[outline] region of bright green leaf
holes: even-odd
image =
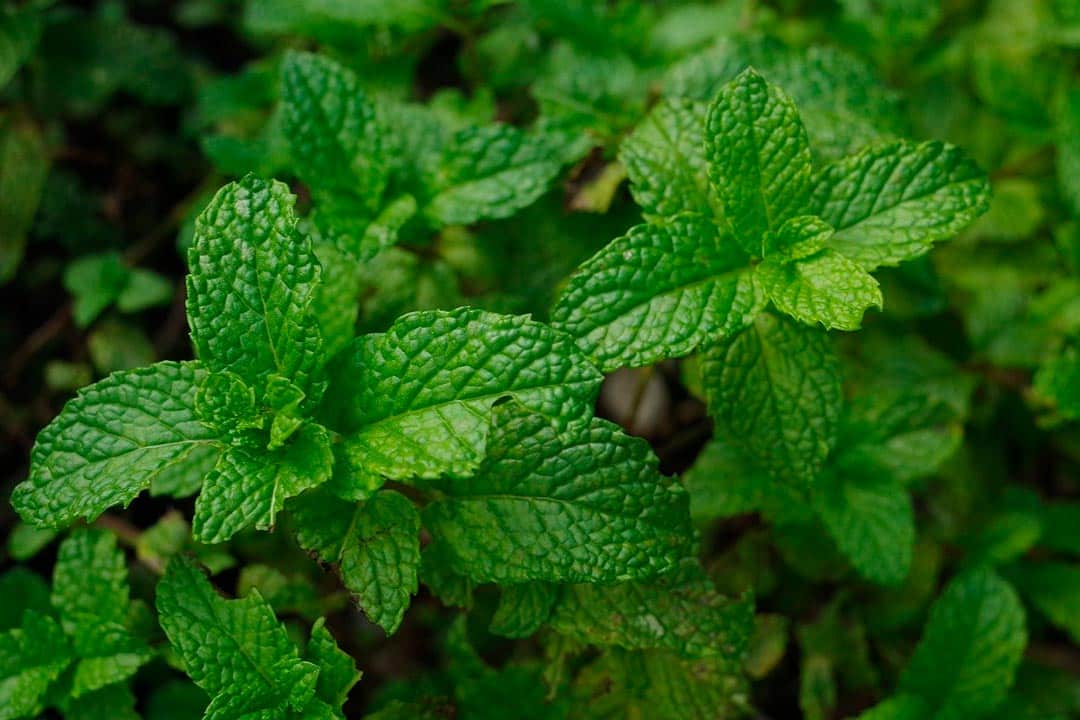
[[[892,266],[924,254],[936,242],[953,236],[989,208],[990,187],[985,175],[959,148],[939,142],[912,143],[906,141],[873,146],[820,170],[814,181],[810,209],[836,229],[829,246],[867,270],[884,265]]]
[[[116,373],[84,390],[39,435],[32,454],[30,478],[15,489],[11,502],[26,522],[60,528],[83,516],[92,520],[113,505],[126,504],[153,483],[193,468],[207,467],[205,462],[219,453],[212,432],[198,420],[194,407],[195,389],[206,373],[194,363],[163,362],[146,368]]]
[[[572,277],[551,312],[552,324],[576,337],[580,346],[606,372],[622,366],[644,366],[662,359],[689,354],[704,343],[720,340],[748,326],[762,304],[748,269],[748,258],[729,235],[721,235],[711,222],[698,215],[684,214],[663,223],[633,226],[627,235],[615,240],[580,267]]]
[[[784,221],[805,211],[809,196],[811,161],[806,131],[793,103],[781,89],[769,83],[753,69],[748,69],[722,88],[710,106],[706,124],[706,153],[709,177],[723,204],[724,213],[735,233],[736,240],[746,252],[759,257],[763,254],[762,241],[766,232],[780,227]]]
[[[935,720],[959,720],[974,717],[991,710],[1004,699],[1012,682],[1027,640],[1024,611],[1013,588],[988,569],[977,569],[953,579],[934,604],[918,647],[900,678],[900,691],[917,695],[935,709]]]
[[[386,333],[360,338],[341,354],[331,371],[331,383],[324,409],[328,425],[345,435],[344,448],[357,467],[395,479],[467,474],[483,456],[492,402],[511,395],[534,411],[565,423],[581,417],[590,410],[602,376],[586,359],[569,336],[524,317],[506,316],[465,308],[452,311],[417,312],[401,317]]]
[[[709,350],[702,357],[702,377],[710,411],[722,432],[731,439],[741,443],[747,455],[781,481],[798,484],[807,483],[814,478],[835,443],[842,401],[839,364],[829,336],[821,330],[804,326],[782,317],[766,313],[760,315],[750,328]]]
[[[190,677],[213,698],[205,717],[226,720],[254,717],[285,720],[289,708],[301,711],[314,696],[319,667],[300,659],[298,651],[268,605],[256,591],[241,599],[229,600],[222,598],[195,564],[182,556],[171,561],[165,576],[158,585],[156,601],[162,627]]]
[[[687,552],[690,533],[687,499],[681,486],[658,473],[656,460],[644,441],[624,434],[608,422],[596,419],[560,429],[547,418],[513,402],[496,406],[486,458],[472,477],[444,484],[447,497],[430,504],[424,509],[424,523],[446,548],[453,568],[479,582],[608,582],[653,576],[673,568]]]

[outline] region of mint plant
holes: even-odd
[[[1080,713],[1074,657],[1080,634],[1077,353],[1080,323],[1076,12],[1067,2],[911,3],[593,2],[328,3],[318,0],[152,4],[113,0],[92,6],[32,1],[0,7],[0,290],[12,312],[0,315],[0,437],[11,507],[0,508],[0,718],[347,718],[774,718],[904,720],[1069,718]]]

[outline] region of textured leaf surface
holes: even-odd
[[[460,130],[452,136],[436,169],[426,178],[431,197],[424,208],[425,215],[439,225],[469,224],[482,219],[494,219],[506,217],[534,202],[548,189],[558,172],[560,165],[557,153],[540,138],[527,135],[518,128],[503,123]]]
[[[523,317],[506,316],[465,308],[449,312],[431,311],[413,313],[400,318],[386,333],[360,338],[342,353],[331,372],[331,386],[324,409],[328,425],[346,435],[345,448],[358,467],[396,479],[466,473],[482,458],[492,402],[510,395],[538,413],[567,422],[588,414],[602,378],[567,335]]]
[[[152,657],[152,650],[128,630],[129,597],[126,566],[123,553],[117,548],[115,535],[99,530],[82,530],[74,533],[60,545],[54,576],[52,602],[79,658],[72,683],[71,696],[77,697],[127,679]]]
[[[915,538],[914,515],[910,498],[904,488],[887,476],[853,477],[826,471],[819,476],[812,490],[811,501],[815,511],[839,549],[862,576],[872,581],[893,586],[903,581],[910,568]]]
[[[713,224],[700,215],[684,214],[663,223],[634,226],[628,234],[613,241],[574,273],[551,313],[553,325],[573,335],[583,349],[606,372],[622,366],[644,366],[661,359],[686,355],[707,341],[716,341],[749,325],[761,304],[748,270],[748,258],[729,235],[720,235]]]
[[[837,230],[829,245],[868,271],[882,265],[895,265],[928,252],[934,242],[951,237],[985,211],[989,206],[990,186],[985,174],[956,147],[938,142],[915,143],[896,142],[871,147],[824,168],[814,180],[810,210],[819,215]]]
[[[578,584],[566,589],[550,620],[552,628],[579,641],[602,645],[612,645],[632,650],[655,648],[669,649],[687,657],[722,655],[728,658],[741,658],[748,644],[753,624],[753,603],[747,600],[733,601],[718,593],[696,562],[685,561],[678,571],[649,582],[630,582],[613,585]]]
[[[174,473],[199,456],[214,452],[215,442],[210,430],[198,420],[194,408],[195,390],[206,373],[193,363],[162,362],[150,367],[116,373],[81,391],[39,435],[31,457],[31,475],[13,492],[12,503],[26,522],[60,528],[80,517],[94,519],[112,505],[127,504],[160,477]]]
[[[1027,640],[1024,611],[1013,588],[988,569],[977,569],[955,578],[933,605],[922,638],[900,680],[900,691],[917,694],[936,710],[934,717],[940,720],[976,717],[992,709],[1003,700],[1011,685]]]
[[[817,473],[835,442],[842,400],[839,364],[829,338],[824,332],[766,312],[748,329],[704,353],[702,363],[702,378],[710,411],[718,425],[718,432],[729,439],[741,443],[749,456],[779,480],[797,483],[809,482]]]
[[[768,82],[753,69],[748,69],[722,88],[710,106],[706,124],[706,153],[709,177],[723,204],[724,212],[740,245],[752,255],[762,256],[762,239],[767,230],[778,228],[786,219],[804,212],[808,199],[811,175],[811,159],[807,135],[794,105],[784,92]]]
[[[344,717],[341,713],[341,708],[353,686],[359,681],[361,674],[356,668],[353,658],[338,647],[337,643],[325,626],[325,619],[319,618],[313,626],[305,655],[307,660],[319,667],[319,674],[316,686],[316,697],[333,709],[335,717]]]
[[[500,599],[489,628],[493,634],[511,638],[520,638],[527,637],[535,633],[549,617],[559,594],[557,586],[548,583],[532,582],[507,586],[502,589]]]
[[[768,259],[756,267],[755,274],[763,289],[776,308],[802,322],[843,330],[858,330],[864,313],[870,307],[882,308],[883,300],[877,281],[858,265],[837,252],[827,250],[787,264]]]
[[[619,155],[630,179],[632,196],[648,219],[670,217],[686,211],[708,216],[723,217],[709,184],[706,168],[704,134],[707,105],[681,100],[664,101],[652,110],[620,147]]]
[[[253,526],[259,529],[271,529],[285,500],[330,480],[334,462],[327,430],[312,422],[296,432],[285,446],[272,451],[243,445],[232,445],[225,450],[214,469],[208,474],[196,504],[193,531],[195,538],[210,543],[223,542],[242,529]]]
[[[228,600],[220,597],[195,563],[181,556],[174,559],[157,588],[157,606],[162,627],[192,680],[213,697],[205,717],[221,720],[236,718],[285,719],[289,708],[301,710],[314,695],[319,668],[302,660],[287,634],[257,590],[242,599]]]
[[[319,281],[321,270],[309,239],[298,232],[293,207],[295,199],[283,183],[263,180],[250,175],[221,189],[198,218],[193,245],[189,252],[189,267],[187,308],[192,340],[197,354],[209,370],[231,370],[253,386],[267,376],[276,373],[307,392],[320,362],[321,345],[317,323],[309,309]]]
[[[71,661],[71,652],[61,626],[51,618],[33,611],[26,611],[20,628],[0,633],[0,719],[7,720],[35,716],[42,710],[46,693],[51,683],[58,678]]]
[[[478,582],[607,582],[652,576],[671,569],[688,550],[690,531],[687,496],[679,484],[661,475],[647,442],[621,433],[613,424],[597,419],[560,429],[545,417],[512,402],[496,406],[487,456],[473,477],[445,484],[446,497],[430,504],[424,510],[424,524],[447,549],[454,569]]]
[[[288,52],[282,63],[281,133],[289,142],[291,162],[299,177],[317,194],[326,193],[354,198],[371,213],[378,205],[389,178],[388,159],[382,129],[377,125],[375,108],[368,100],[355,73],[330,59],[310,53]]]
[[[420,560],[420,518],[412,502],[397,492],[383,490],[356,506],[323,493],[299,499],[291,508],[299,542],[304,548],[317,553],[323,562],[338,564],[343,583],[356,597],[368,617],[391,635],[398,628],[412,596],[417,592]]]

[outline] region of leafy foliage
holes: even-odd
[[[62,2],[37,0],[0,6],[0,287],[7,303],[0,324],[0,445],[11,502],[0,574],[0,720],[53,715],[90,720],[408,718],[855,718],[915,720],[1065,718],[1080,714],[1073,658],[1080,633],[1080,511],[1075,500],[1080,469],[1080,144],[1080,14],[1071,2],[801,2],[573,0]]]

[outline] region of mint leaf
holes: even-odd
[[[910,569],[915,538],[914,512],[907,491],[889,477],[874,476],[858,477],[827,471],[819,475],[812,489],[811,502],[829,535],[859,573],[871,581],[887,585],[896,585],[903,581]]]
[[[679,484],[661,476],[646,442],[623,434],[613,424],[597,419],[559,428],[550,419],[511,401],[493,409],[492,431],[485,459],[471,478],[445,483],[445,496],[424,508],[424,524],[446,549],[453,569],[479,582],[607,582],[652,576],[670,570],[688,550],[690,531],[687,498]]]
[[[29,58],[41,35],[43,14],[40,8],[35,6],[27,6],[22,8],[5,7],[0,13],[0,88],[6,86],[23,63]]]
[[[0,286],[13,277],[23,257],[27,233],[30,229],[41,200],[50,162],[48,151],[40,129],[27,121],[2,119],[0,123],[0,193],[5,199],[4,206],[0,213]],[[0,25],[0,53],[3,53],[3,26]],[[4,74],[0,57],[0,77]],[[25,9],[16,16],[26,14]],[[0,23],[6,18],[0,17]]]
[[[668,649],[684,657],[704,657],[718,655],[731,659],[741,658],[747,648],[753,624],[753,603],[746,600],[733,601],[719,594],[700,566],[694,561],[686,561],[674,572],[651,581],[630,582],[613,585],[579,584],[566,589],[550,620],[553,629],[578,641],[633,650],[656,648]]]
[[[63,713],[66,718],[77,718],[81,720],[141,720],[141,716],[135,710],[136,697],[126,684],[113,684],[63,702]]]
[[[624,165],[631,182],[630,189],[635,201],[642,209],[643,215],[650,221],[673,216],[685,211],[723,217],[709,184],[706,167],[705,148],[703,141],[707,108],[703,103],[668,99],[654,108],[619,147],[619,158]]]
[[[44,708],[46,694],[50,686],[71,663],[71,651],[60,624],[47,616],[28,609],[24,615],[21,627],[0,633],[0,720],[11,720],[38,715]]]
[[[532,582],[502,587],[499,603],[489,626],[490,633],[509,638],[523,638],[534,634],[548,619],[559,595],[558,586],[541,582]]]
[[[877,281],[855,263],[833,250],[825,250],[787,264],[770,257],[756,267],[755,276],[769,299],[777,309],[807,324],[822,324],[826,329],[858,330],[864,313],[870,307],[882,308],[883,300]]]
[[[789,219],[774,231],[770,231],[765,234],[763,245],[763,255],[774,262],[785,264],[812,256],[823,250],[834,233],[834,229],[820,218],[812,215],[800,215]]]
[[[746,327],[760,308],[760,300],[748,270],[749,260],[729,235],[721,235],[712,223],[699,215],[685,213],[664,222],[632,227],[628,234],[613,241],[575,272],[551,312],[552,324],[576,337],[580,346],[606,372],[622,366],[644,366],[661,359],[688,354],[706,342],[717,341]]]
[[[453,311],[424,311],[402,316],[386,333],[359,338],[343,352],[330,370],[330,386],[323,412],[327,424],[344,434],[344,450],[358,468],[394,479],[433,478],[445,473],[458,476],[468,473],[482,458],[492,402],[509,395],[549,418],[568,422],[588,414],[602,377],[581,353],[569,336],[524,317],[513,317],[464,308]]]
[[[39,435],[31,457],[31,476],[13,491],[12,504],[26,522],[60,528],[81,517],[92,520],[113,505],[129,503],[135,496],[155,483],[179,473],[198,473],[219,452],[212,433],[198,418],[193,406],[196,388],[206,373],[195,363],[162,362],[146,368],[119,372],[81,391]]]
[[[1080,568],[1073,563],[1051,562],[1025,562],[1009,571],[1007,576],[1014,582],[1020,592],[1033,606],[1056,626],[1063,629],[1075,643],[1080,641]]]
[[[198,357],[208,369],[232,371],[260,391],[258,382],[275,373],[308,393],[314,393],[314,378],[321,362],[321,340],[309,307],[318,287],[321,270],[309,239],[298,232],[293,207],[295,199],[283,183],[263,180],[250,175],[221,189],[199,217],[189,258],[187,310],[192,340]]]
[[[829,338],[824,332],[769,313],[762,313],[748,329],[708,350],[702,357],[702,379],[710,411],[722,433],[742,444],[748,455],[779,480],[797,484],[809,482],[815,477],[835,443],[842,402],[839,364]]]
[[[561,168],[558,156],[542,138],[528,135],[516,127],[497,123],[491,125],[461,129],[445,143],[442,156],[425,178],[429,198],[423,208],[424,215],[436,225],[465,225],[484,219],[504,218],[536,201],[548,188]]]
[[[375,108],[368,100],[355,73],[330,59],[310,53],[287,52],[281,65],[281,130],[289,145],[290,158],[298,176],[318,195],[325,194],[334,198],[346,197],[371,213],[377,206],[390,178],[383,130],[377,125]]]
[[[349,692],[359,680],[362,674],[357,670],[352,657],[340,649],[335,640],[325,626],[325,619],[320,618],[313,625],[305,654],[305,659],[319,667],[319,674],[316,686],[316,698],[306,709],[310,715],[318,700],[330,707],[334,717],[343,718],[341,707],[346,700]]]
[[[313,493],[290,505],[299,543],[304,548],[317,554],[323,562],[336,564],[346,587],[353,593],[369,618],[391,635],[398,629],[413,594],[417,592],[420,561],[420,518],[412,502],[397,492],[383,490],[356,506],[324,493]]]
[[[936,242],[954,235],[989,207],[990,187],[985,174],[956,147],[939,142],[913,143],[905,141],[873,146],[822,169],[814,179],[809,208],[836,229],[829,246],[868,271],[883,265],[891,266],[924,254]]]
[[[648,718],[658,720],[714,720],[719,717],[737,716],[746,692],[745,682],[736,662],[721,656],[693,659],[682,658],[672,652],[657,650],[626,652],[616,648],[604,652],[599,659],[586,667],[575,680],[572,690],[576,708],[588,708],[591,718]]]
[[[54,576],[52,602],[72,643],[78,658],[70,692],[73,699],[109,685],[126,680],[154,656],[151,649],[128,629],[129,598],[126,566],[123,553],[116,546],[116,537],[110,533],[98,530],[81,530],[74,533],[60,545]]]
[[[745,251],[755,256],[762,256],[762,238],[767,231],[778,228],[784,221],[805,211],[809,196],[811,161],[807,135],[795,106],[784,92],[768,82],[754,70],[749,68],[722,88],[709,107],[705,138],[709,177],[723,205],[724,213],[734,231],[736,240]]]
[[[860,714],[856,720],[923,720],[930,716],[925,704],[918,696],[901,694],[893,697]]]
[[[242,529],[253,526],[259,529],[271,529],[285,500],[326,482],[331,476],[334,461],[327,431],[316,423],[305,424],[283,447],[271,451],[258,446],[232,445],[225,449],[214,468],[207,476],[196,504],[193,526],[194,537],[202,542],[212,543],[223,542]]]
[[[976,569],[952,580],[932,607],[921,641],[900,679],[899,687],[902,692],[918,695],[936,710],[934,717],[941,720],[976,717],[993,709],[1004,699],[1012,682],[1027,640],[1023,608],[1013,588],[988,569]]]
[[[300,659],[297,649],[257,590],[242,599],[227,600],[219,596],[202,572],[191,560],[181,556],[173,559],[157,588],[157,606],[162,627],[192,680],[213,697],[205,717],[225,720],[252,717],[285,718],[289,709],[302,710],[314,696],[319,670],[317,666]]]

